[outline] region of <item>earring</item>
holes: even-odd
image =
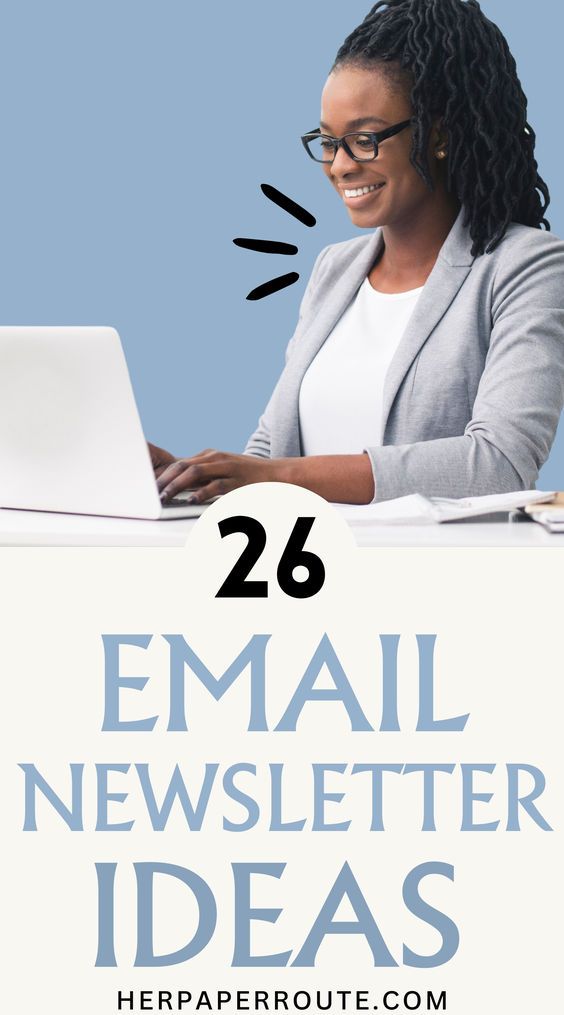
[[[446,159],[447,155],[447,151],[444,149],[442,149],[436,152],[436,158],[440,160]]]

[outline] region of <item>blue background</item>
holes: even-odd
[[[0,247],[1,322],[7,324],[113,324],[121,333],[147,437],[180,455],[208,446],[241,450],[281,370],[285,346],[294,329],[298,304],[316,255],[325,244],[358,235],[335,194],[301,147],[298,136],[318,123],[320,90],[340,43],[370,9],[370,0],[330,4],[323,0],[303,0],[196,3],[191,0],[14,0],[0,3],[1,235]],[[538,134],[538,164],[553,194],[549,216],[554,231],[564,237],[564,194],[561,96],[564,82],[561,45],[564,11],[557,0],[547,0],[535,8],[509,0],[484,0],[483,9],[506,32],[529,100],[529,117]],[[258,188],[270,182],[310,210],[319,222],[309,230],[266,200]],[[298,244],[298,257],[267,256],[234,248],[234,236],[255,236]],[[246,293],[271,277],[294,269],[302,275],[298,284],[259,303],[246,302]],[[564,488],[564,429],[563,425],[542,479],[543,486]]]

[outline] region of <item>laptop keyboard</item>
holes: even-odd
[[[188,497],[177,496],[166,502],[167,503],[161,506],[165,507],[173,507],[186,506],[188,501]]]

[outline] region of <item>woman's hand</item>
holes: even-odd
[[[167,467],[176,461],[176,458],[170,453],[163,449],[148,442],[147,441],[152,464],[156,477],[159,477]]]
[[[190,503],[200,503],[250,483],[283,481],[280,466],[281,460],[262,459],[254,456],[225,453],[211,449],[207,449],[192,457],[177,459],[167,453],[150,445],[152,459],[162,502],[166,503],[182,491],[191,490],[192,494],[188,499]]]
[[[179,493],[188,490],[192,491],[190,503],[200,503],[248,484],[263,482],[281,482],[292,483],[310,490],[330,501],[361,504],[370,502],[374,496],[374,480],[368,454],[269,459],[248,455],[233,454],[207,449],[192,457],[177,459],[157,447],[153,460],[157,476],[157,483],[162,502],[166,503]]]

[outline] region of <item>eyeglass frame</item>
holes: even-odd
[[[339,148],[343,147],[349,157],[358,163],[374,161],[378,156],[380,143],[396,135],[413,124],[413,120],[409,119],[379,132],[367,131],[352,131],[341,137],[333,137],[322,133],[320,129],[309,132],[301,137],[302,143],[309,157],[318,164],[331,165],[335,161]],[[347,143],[346,138],[360,135],[370,138],[374,145],[375,151],[372,157],[363,159],[356,157]],[[333,159],[316,159],[308,147],[309,140],[323,138],[333,144]]]

